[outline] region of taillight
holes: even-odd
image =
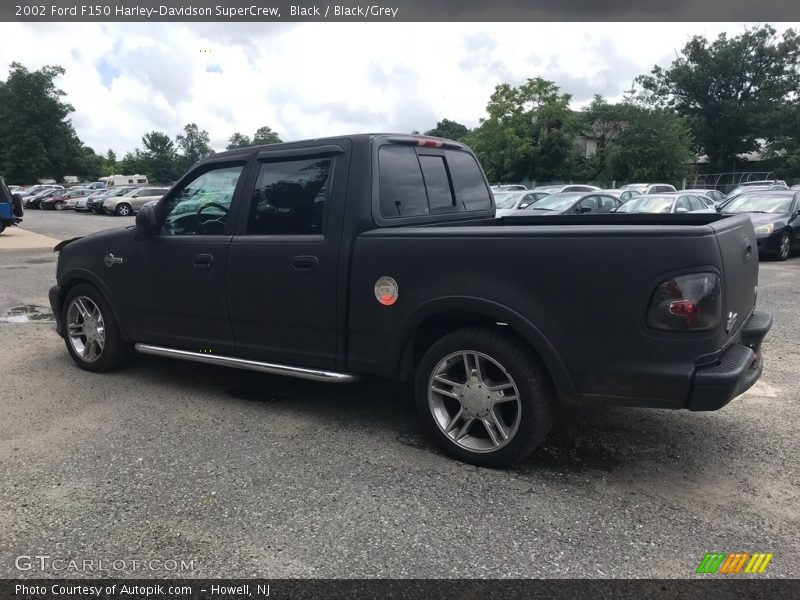
[[[440,148],[444,146],[444,142],[441,140],[423,138],[419,138],[417,141],[417,145],[423,147],[427,147]]]
[[[647,325],[655,329],[674,331],[701,331],[713,329],[719,325],[721,316],[721,305],[720,282],[718,275],[711,273],[698,273],[670,278],[659,285],[652,298],[647,317]]]

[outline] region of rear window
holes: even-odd
[[[486,210],[492,206],[491,196],[476,160],[468,153],[456,150],[434,153],[424,150],[418,154],[417,149],[412,146],[388,145],[380,148],[378,157],[379,165],[379,195],[381,215],[385,218],[420,216],[438,213]]]

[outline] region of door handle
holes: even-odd
[[[209,269],[213,264],[214,259],[213,255],[209,254],[196,254],[193,258],[193,264],[196,269]]]
[[[315,270],[318,265],[318,259],[316,256],[306,255],[296,256],[290,260],[294,270],[305,272]]]

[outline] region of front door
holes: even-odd
[[[151,237],[137,236],[134,253],[135,275],[131,301],[136,340],[191,351],[230,355],[235,350],[229,321],[226,293],[226,266],[235,217],[233,213],[243,182],[244,161],[234,162],[208,163],[183,179],[158,206],[163,219],[159,235]]]
[[[277,151],[262,152],[255,162],[239,216],[239,226],[230,246],[228,258],[228,293],[230,317],[238,356],[292,365],[327,368],[335,367],[337,348],[337,310],[338,260],[347,176],[344,148],[331,145],[302,152],[295,149],[288,154]]]

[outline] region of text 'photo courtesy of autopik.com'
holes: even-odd
[[[0,599],[383,599],[800,598],[800,145],[800,4],[794,1],[445,0],[329,1],[11,0],[0,9]]]

